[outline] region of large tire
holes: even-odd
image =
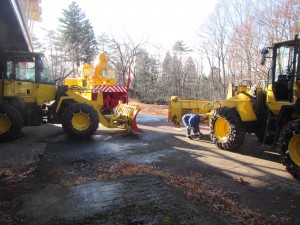
[[[0,105],[0,141],[6,141],[15,139],[20,133],[21,130],[23,126],[23,118],[21,112],[15,107],[11,105],[7,104],[2,104],[4,105]]]
[[[279,141],[279,148],[281,153],[282,159],[282,163],[286,166],[286,170],[295,178],[299,180],[300,180],[300,120],[290,121],[287,125],[286,124],[280,134]]]
[[[237,150],[244,140],[246,133],[246,128],[242,121],[238,112],[236,109],[228,107],[221,107],[214,110],[213,114],[210,120],[210,137],[212,141],[216,144],[218,148],[226,150],[233,150],[231,151]]]
[[[63,115],[63,120],[62,125],[65,132],[70,136],[74,138],[85,138],[91,136],[97,130],[99,123],[99,118],[97,113],[95,109],[91,106],[87,104],[83,103],[75,103],[73,104],[72,104],[64,110]]]

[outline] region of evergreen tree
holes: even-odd
[[[182,83],[181,79],[182,67],[180,59],[178,58],[176,53],[175,53],[172,58],[172,78],[171,83],[172,91],[172,95],[176,95],[177,96],[182,97]]]
[[[159,64],[157,60],[151,56],[149,54],[147,51],[143,50],[143,54],[140,54],[136,56],[135,72],[136,72],[136,87],[138,92],[141,99],[147,99],[152,101],[156,100],[159,94],[158,86],[157,82],[158,76],[158,68]]]
[[[178,40],[180,41],[176,41],[173,47],[173,50],[175,53],[173,57],[173,74],[175,81],[175,94],[181,97],[185,97],[186,93],[185,86],[186,86],[185,81],[186,77],[186,73],[183,70],[183,60],[185,60],[184,54],[191,51],[184,43],[182,40]]]
[[[179,41],[176,41],[173,47],[173,51],[180,52],[189,52],[192,50],[190,49],[184,44],[182,40],[177,40]]]
[[[187,61],[185,64],[183,74],[184,74],[183,79],[184,77],[183,86],[184,90],[183,91],[183,97],[186,98],[192,98],[194,99],[196,95],[196,90],[197,74],[196,67],[195,65],[192,57],[188,57]]]
[[[63,10],[62,17],[59,18],[60,26],[60,33],[64,41],[65,41],[69,59],[71,61],[77,65],[77,68],[81,62],[91,62],[95,56],[98,52],[97,47],[97,42],[94,34],[93,29],[88,19],[85,18],[85,14],[79,7],[75,2],[71,2],[68,9]]]
[[[171,55],[169,51],[168,50],[165,56],[164,60],[162,64],[162,75],[159,80],[159,84],[160,84],[162,90],[164,90],[165,97],[166,96],[171,96],[173,93],[171,88],[173,79],[172,78],[172,59]]]
[[[98,54],[98,44],[96,39],[95,36],[92,25],[90,24],[89,20],[86,20],[84,24],[84,30],[86,31],[86,35],[83,41],[85,50],[84,53],[83,62],[88,63],[93,61],[96,54]]]

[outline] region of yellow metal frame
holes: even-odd
[[[206,114],[208,117],[206,121],[204,122],[208,124],[209,119],[211,115],[211,110],[215,104],[211,102],[213,101],[201,100],[181,100],[176,96],[172,96],[170,100],[169,101],[168,120],[169,122],[173,122],[178,125],[180,121],[181,123],[182,117],[183,115],[189,113],[202,114]]]
[[[293,102],[281,101],[276,101],[275,98],[272,87],[272,84],[269,84],[267,88],[267,101],[268,107],[272,112],[273,113],[278,116],[282,106],[285,105],[295,105],[295,104],[297,100],[300,96],[300,81],[297,82],[299,83],[295,83],[293,87],[294,93]],[[300,117],[299,113],[295,112],[296,113],[292,115],[292,118],[300,118]]]
[[[221,103],[222,106],[227,106],[232,108],[236,108],[243,122],[256,121],[257,119],[256,115],[253,108],[253,104],[248,96],[242,93],[240,93],[237,95],[232,97]]]
[[[36,83],[28,81],[24,81],[10,80],[5,79],[3,82],[4,87],[4,91],[3,96],[15,96],[19,97],[25,102],[36,102],[38,106],[42,106],[45,102],[51,101],[55,99],[56,91],[56,85],[54,84],[48,84]]]
[[[101,53],[96,59],[94,66],[94,72],[92,78],[93,85],[97,85],[114,86],[116,85],[116,78],[115,73],[116,75],[116,70],[112,68],[109,68],[107,64],[108,63],[108,59],[104,53]],[[104,70],[107,74],[111,74],[110,73],[114,74],[114,77],[109,77],[111,78],[105,77],[104,76]]]
[[[256,115],[253,108],[253,104],[250,99],[250,97],[242,93],[235,95],[231,95],[231,97],[225,101],[219,101],[197,100],[181,100],[176,96],[172,96],[169,102],[168,119],[169,122],[174,122],[177,126],[181,122],[182,116],[187,113],[202,114],[206,114],[207,117],[204,123],[208,125],[212,114],[215,108],[226,106],[233,108],[236,108],[243,122],[256,121],[257,119]],[[249,92],[249,88],[243,87],[241,90]]]
[[[66,78],[65,81],[65,85],[70,86],[68,87],[75,86],[83,87],[87,88],[91,88],[94,86],[103,86],[101,85],[110,86],[115,86],[116,84],[116,70],[112,68],[108,67],[107,62],[108,64],[108,59],[104,53],[101,53],[96,59],[94,65],[90,64],[83,64],[79,69],[77,77],[73,78]],[[113,74],[113,76],[107,77],[105,77],[104,73],[111,74]]]
[[[67,100],[73,100],[80,103],[85,103],[92,106],[96,111],[98,115],[100,123],[106,127],[110,128],[114,128],[121,127],[127,130],[135,129],[137,131],[138,129],[135,123],[136,116],[139,111],[139,106],[133,106],[122,104],[121,100],[116,108],[114,114],[108,115],[105,116],[101,114],[100,109],[103,105],[103,95],[100,89],[97,97],[97,101],[89,100],[74,92],[70,90],[66,92],[67,96],[62,96],[59,101],[56,110],[57,113],[61,109],[63,102]],[[82,115],[78,115],[78,118],[72,122],[74,126],[80,120],[86,123],[88,119],[83,117]],[[86,92],[91,92],[91,89],[85,89]]]

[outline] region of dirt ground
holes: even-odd
[[[168,105],[149,105],[131,101],[130,105],[140,105],[141,111],[137,121],[142,132],[126,134],[121,129],[107,129],[101,126],[91,140],[75,141],[68,139],[59,126],[48,125],[23,129],[23,136],[14,142],[0,144],[0,224],[146,224],[300,224],[299,208],[300,182],[293,179],[285,170],[281,164],[279,154],[267,148],[262,148],[254,136],[248,135],[239,152],[220,151],[210,141],[207,127],[201,126],[201,130],[205,135],[201,141],[186,140],[184,128],[177,128],[166,121]]]
[[[135,100],[131,99],[129,103],[131,105],[138,105],[141,110],[141,113],[146,114],[154,115],[167,116],[168,114],[168,105],[164,105],[148,104],[144,104],[137,101],[139,100]]]

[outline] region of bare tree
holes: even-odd
[[[209,65],[210,69],[210,73],[211,95],[214,99],[219,98],[225,95],[225,89],[228,82],[228,68],[226,62],[230,40],[230,29],[231,29],[228,25],[229,18],[228,9],[228,5],[222,2],[216,7],[214,12],[210,16],[207,22],[202,26],[197,35],[198,35],[200,42],[200,48],[198,49],[200,53],[204,55]]]
[[[39,38],[39,43],[36,38],[34,41],[35,49],[35,51],[39,51],[44,52],[48,60],[48,62],[49,66],[53,75],[53,79],[57,80],[60,83],[62,83],[65,77],[72,72],[72,68],[73,64],[70,59],[69,56],[68,51],[64,48],[65,44],[65,43],[61,37],[53,30],[48,30],[44,29],[45,33],[45,35],[44,36]]]
[[[250,80],[255,83],[262,79],[267,79],[267,68],[260,65],[260,55],[259,50],[264,46],[271,46],[273,42],[276,42],[293,38],[300,23],[300,2],[296,0],[268,0],[261,4],[261,0],[222,0],[217,6],[206,22],[201,28],[198,33],[199,41],[199,51],[206,59],[207,63],[210,67],[210,74],[211,94],[214,98],[218,97],[218,91],[212,90],[218,90],[221,83],[224,98],[227,83],[234,83],[245,79]]]
[[[126,79],[125,75],[127,74],[128,70],[133,64],[136,56],[143,53],[142,49],[147,43],[147,41],[143,39],[136,41],[130,36],[128,35],[124,38],[118,38],[111,35],[110,36],[103,34],[100,39],[98,38],[98,42],[100,40],[100,46],[102,46],[102,49],[106,51],[107,57],[109,58],[110,62],[114,64],[118,72],[119,72],[118,77],[118,83],[122,85],[126,85]],[[135,75],[134,71],[130,74],[133,76],[133,80],[135,79]]]

